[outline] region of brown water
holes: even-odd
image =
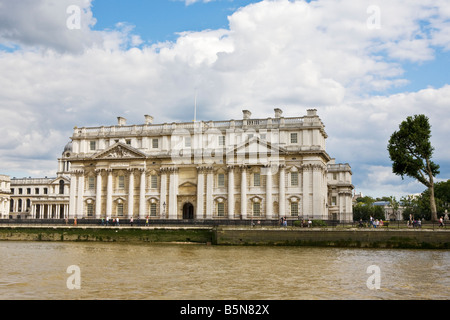
[[[450,299],[450,251],[319,248],[291,247],[228,247],[186,244],[166,245],[87,243],[0,242],[0,300],[28,299],[63,300],[73,299],[194,300],[242,300],[353,299]],[[72,274],[67,273],[67,268],[73,265],[78,266],[80,271],[81,288],[70,290],[66,281]],[[370,290],[366,283],[372,273],[367,273],[367,268],[373,264],[380,268],[380,289]]]

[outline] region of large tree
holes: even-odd
[[[389,156],[393,163],[392,165],[393,173],[401,176],[403,180],[405,175],[416,179],[423,184],[429,189],[430,196],[431,220],[437,221],[437,213],[434,192],[434,178],[439,172],[439,166],[431,160],[434,148],[432,146],[430,141],[431,135],[431,127],[428,118],[424,115],[415,115],[409,117],[399,125],[399,130],[391,135],[388,145]]]

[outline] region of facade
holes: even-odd
[[[61,219],[68,216],[69,198],[69,191],[70,187],[68,179],[62,176],[55,178],[25,178],[19,179],[13,178],[11,181],[11,197],[10,201],[9,214],[12,218],[18,218],[25,219],[29,218],[36,219]]]
[[[6,175],[0,175],[0,219],[4,219],[9,217],[9,213],[10,193],[10,177]]]
[[[86,128],[76,128],[58,163],[58,178],[48,182],[58,205],[64,204],[64,212],[70,218],[110,218],[191,219],[277,219],[283,217],[297,219],[314,219],[352,221],[352,196],[351,169],[348,164],[335,164],[326,151],[327,133],[315,109],[309,109],[304,117],[283,118],[281,109],[275,109],[274,118],[260,119],[251,118],[251,111],[244,110],[242,119],[238,120],[153,124],[152,116],[145,116],[145,124],[127,126],[126,119],[119,117],[117,125]],[[63,197],[57,193],[58,179],[62,179],[67,187]],[[32,201],[31,216],[36,217],[37,208]],[[52,203],[40,201],[43,206]],[[65,207],[67,195],[69,205]]]

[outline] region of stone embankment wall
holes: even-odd
[[[222,245],[241,245],[304,246],[341,247],[370,248],[403,248],[426,249],[450,249],[450,230],[377,230],[373,229],[357,230],[316,229],[276,228],[225,228],[201,227],[197,228],[187,227],[168,228],[160,227],[134,228],[70,227],[0,227],[0,241],[81,241],[114,242],[195,243]]]

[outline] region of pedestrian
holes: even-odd
[[[130,225],[133,226],[133,217],[131,217],[130,220]]]
[[[77,219],[75,216],[74,221],[74,226],[77,226]]]
[[[441,216],[439,220],[439,227],[444,227],[443,217]]]
[[[146,219],[145,226],[149,226],[149,221],[148,216]]]
[[[117,218],[116,221],[116,225],[119,226],[119,218]]]
[[[104,226],[104,219],[102,216],[101,221],[101,225]]]
[[[108,215],[106,218],[106,226],[109,226],[109,219],[110,219]]]

